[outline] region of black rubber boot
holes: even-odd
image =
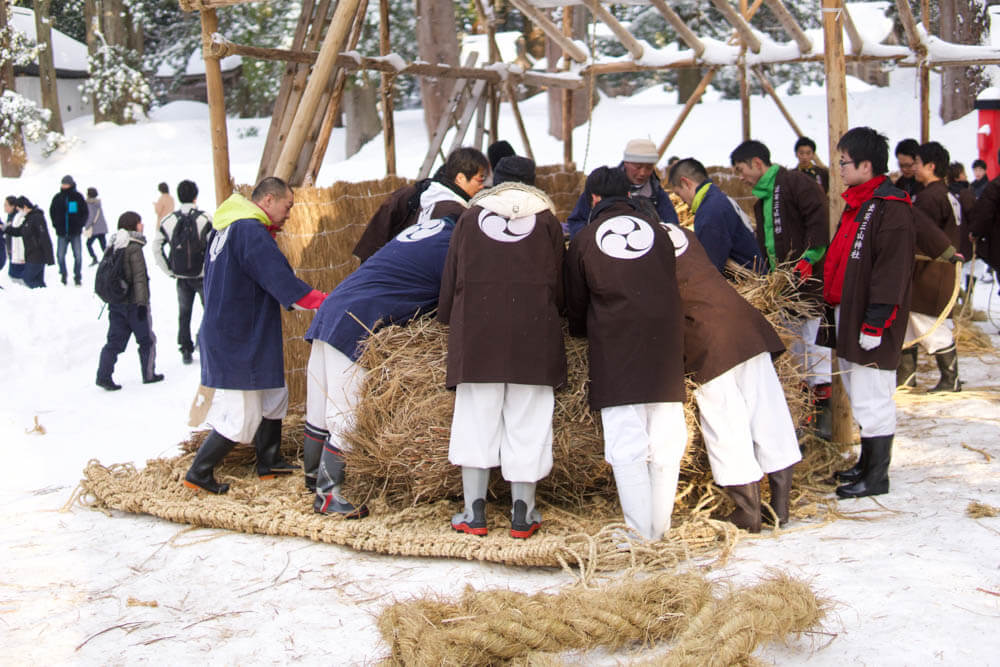
[[[951,346],[942,351],[935,353],[935,357],[940,374],[940,380],[934,387],[929,390],[929,393],[942,392],[961,392],[961,382],[958,375],[957,348],[954,342]]]
[[[825,383],[814,386],[812,391],[815,403],[815,419],[814,432],[816,436],[827,441],[832,441],[832,428],[833,419],[831,399],[831,393],[832,391],[830,383]]]
[[[888,471],[891,459],[891,451],[894,435],[866,438],[862,438],[863,457],[867,448],[867,464],[861,477],[855,482],[838,487],[835,492],[841,498],[854,498],[884,494],[888,493],[890,489]]]
[[[759,481],[751,484],[724,487],[737,507],[725,520],[751,533],[761,533],[761,503]]]
[[[777,518],[779,527],[786,525],[790,518],[790,491],[792,487],[794,463],[793,465],[781,470],[768,473],[768,479],[770,490],[770,506]],[[774,518],[770,512],[763,512],[762,517],[763,522],[770,525],[774,525]]]
[[[306,422],[304,428],[303,451],[303,465],[305,480],[305,485],[308,490],[315,492],[317,475],[324,442],[329,438],[329,431],[325,430]]]
[[[896,372],[897,384],[897,388],[905,387],[914,388],[917,386],[916,378],[917,360],[918,350],[916,345],[902,349],[899,365]]]
[[[264,418],[261,423],[254,437],[254,443],[257,461],[256,466],[257,474],[260,479],[272,479],[278,475],[289,474],[299,471],[299,467],[284,460],[280,453],[282,420]]]
[[[184,485],[191,488],[203,490],[215,494],[225,494],[229,489],[229,484],[219,483],[214,478],[214,468],[223,460],[226,454],[237,444],[213,430],[200,447],[191,466],[185,476]]]
[[[464,508],[462,512],[453,516],[451,520],[451,526],[456,531],[479,536],[487,536],[487,526],[485,514],[486,500],[490,474],[490,468],[477,468],[464,466],[462,470]]]
[[[862,446],[859,458],[855,465],[848,469],[834,473],[834,480],[838,482],[850,483],[856,481],[862,477],[867,464],[869,449]]]
[[[532,536],[540,527],[543,518],[535,505],[535,495],[536,483],[511,482],[512,504],[510,537],[519,539],[526,539]]]
[[[370,512],[365,505],[355,506],[344,498],[341,494],[341,487],[345,478],[345,463],[341,451],[328,441],[324,444],[319,465],[317,478],[316,497],[314,503],[314,511],[323,514],[338,514],[349,520],[365,518]]]

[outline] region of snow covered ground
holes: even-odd
[[[383,606],[394,599],[424,592],[456,593],[466,586],[556,591],[571,580],[564,573],[455,561],[378,556],[303,540],[195,530],[149,517],[60,510],[90,458],[106,464],[172,455],[188,433],[187,412],[198,378],[197,366],[182,366],[175,344],[176,301],[173,283],[153,266],[149,254],[154,329],[160,338],[158,368],[166,382],[142,386],[134,346],[120,357],[116,377],[125,389],[111,394],[94,386],[97,357],[107,329],[99,302],[89,288],[62,287],[55,269],[47,269],[48,289],[29,291],[0,276],[0,452],[8,463],[0,468],[0,630],[5,664],[179,662],[372,664],[387,653],[372,622]],[[1000,507],[1000,404],[974,397],[901,409],[890,495],[840,504],[872,520],[792,525],[777,538],[745,539],[717,575],[747,583],[772,567],[806,579],[836,604],[823,632],[759,652],[759,658],[781,664],[1000,665],[1000,519],[968,519],[963,512],[973,499]],[[207,107],[177,102],[153,113],[149,121],[130,127],[94,126],[85,118],[68,123],[67,131],[82,140],[71,152],[43,159],[35,153],[21,180],[0,179],[0,194],[25,194],[46,209],[64,173],[100,191],[110,223],[129,208],[151,220],[156,183],[192,178],[201,186],[200,208],[214,208]],[[630,99],[601,101],[590,125],[574,132],[574,159],[582,169],[618,162],[627,139],[646,135],[659,143],[680,109],[671,95],[652,89]],[[868,124],[887,133],[892,143],[918,133],[916,88],[911,71],[897,71],[888,90],[850,85],[850,124]],[[707,164],[728,164],[728,153],[740,142],[739,103],[714,98],[696,108],[667,154],[694,155]],[[338,129],[319,182],[376,178],[384,174],[381,137],[344,162]],[[233,175],[240,184],[253,180],[268,121],[229,119]],[[776,162],[792,164],[794,136],[769,99],[753,101],[752,134],[769,144]],[[399,172],[414,174],[427,145],[419,111],[396,114]],[[824,92],[817,88],[785,102],[826,159]],[[540,165],[560,162],[562,145],[544,134],[548,119],[542,97],[521,104]],[[967,165],[976,156],[975,113],[930,132]],[[960,361],[967,389],[997,387],[997,356]],[[1000,323],[1000,298],[981,288],[976,303]],[[521,147],[506,106],[500,126],[516,149]],[[583,661],[619,665],[632,655],[589,656]],[[92,285],[94,268],[86,267],[83,284]],[[994,324],[982,324],[1000,347]],[[46,433],[32,432],[36,418]]]

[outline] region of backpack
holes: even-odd
[[[175,275],[183,277],[197,277],[202,273],[207,245],[206,240],[198,229],[198,219],[203,212],[195,208],[191,208],[188,212],[184,213],[177,211],[176,216],[177,220],[169,241],[170,250],[167,259],[169,267]]]
[[[95,293],[107,304],[123,304],[127,303],[130,286],[125,275],[124,257],[125,248],[116,249],[112,246],[108,247],[97,269],[95,280]]]

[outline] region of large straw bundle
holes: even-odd
[[[359,363],[368,370],[353,430],[345,434],[352,448],[345,456],[349,471],[346,493],[355,500],[379,498],[395,508],[461,495],[460,470],[446,460],[454,400],[453,393],[445,389],[447,329],[429,318],[422,318],[405,327],[386,327],[369,338]],[[591,413],[587,404],[587,342],[567,337],[565,341],[569,373],[567,386],[557,391],[554,419],[553,471],[539,483],[538,494],[552,503],[580,506],[588,495],[616,496],[610,468],[604,461],[600,421]],[[781,322],[794,315],[802,315],[808,308],[786,296],[792,288],[788,272],[779,271],[764,277],[741,271],[737,288],[745,298],[767,315],[781,333]],[[678,511],[701,505],[714,494],[706,453],[700,441],[693,400],[689,391],[686,413],[690,443],[682,464],[682,482],[678,490]],[[803,424],[809,408],[800,387],[802,375],[787,354],[779,358],[777,367],[795,423]],[[495,496],[505,493],[506,486],[496,474],[490,487]]]

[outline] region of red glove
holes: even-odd
[[[812,264],[807,259],[800,259],[794,269],[799,278],[799,285],[803,284],[812,276],[813,268]]]
[[[294,304],[300,308],[306,310],[315,310],[320,307],[328,294],[315,289],[314,289]]]

